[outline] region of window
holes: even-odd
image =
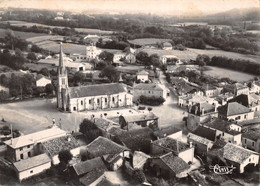
[[[30,145],[27,145],[27,148],[30,148]]]
[[[65,83],[65,78],[62,78],[62,85],[66,84]]]
[[[251,158],[249,158],[249,162],[251,162]]]
[[[224,132],[222,134],[224,137]]]
[[[150,91],[147,92],[150,94]]]
[[[252,144],[253,147],[255,145],[253,141]]]
[[[20,151],[24,150],[22,149],[24,148],[20,148]]]
[[[115,98],[113,96],[112,101],[113,102],[115,102]]]
[[[73,110],[76,111],[76,107],[73,107]]]
[[[89,104],[91,104],[91,100],[89,100]]]
[[[247,115],[244,115],[244,119],[248,118],[247,117]]]
[[[98,100],[97,98],[97,104],[101,103],[100,102],[99,98]]]
[[[105,102],[107,103],[107,98],[105,98]]]
[[[32,156],[31,155],[31,152],[28,152],[28,157]]]
[[[31,170],[30,173],[33,173],[33,170]]]
[[[20,154],[20,159],[23,159],[23,154]]]
[[[247,142],[246,138],[245,140],[244,138],[245,144]]]
[[[81,105],[83,105],[83,101],[81,101]]]

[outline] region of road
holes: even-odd
[[[181,108],[177,106],[177,97],[174,93],[172,89],[170,84],[166,81],[166,78],[165,76],[161,71],[159,79],[162,85],[163,84],[166,88],[170,89],[170,97],[169,95],[163,105],[157,106],[153,106],[153,108],[152,112],[154,112],[159,118],[159,127],[175,126],[179,128],[183,128],[184,121],[183,123],[182,119],[183,121],[183,117],[187,116],[187,112],[183,112],[185,111]]]

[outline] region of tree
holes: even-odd
[[[140,183],[143,183],[146,179],[145,175],[142,170],[138,169],[134,169],[133,173],[133,177]]]
[[[45,76],[49,76],[50,74],[49,70],[47,68],[43,68],[38,72],[41,74]]]
[[[78,84],[79,82],[81,84],[84,80],[85,79],[85,75],[81,72],[80,73],[79,71],[75,73],[73,77],[74,83]]]
[[[37,96],[40,96],[40,94],[45,92],[45,88],[43,87],[35,87],[33,90],[33,94]]]
[[[100,130],[98,128],[91,120],[85,119],[84,119],[82,123],[81,122],[79,132],[83,133],[90,141],[92,141],[98,137],[98,136],[102,136],[102,134]]]
[[[147,64],[149,61],[149,57],[147,52],[142,51],[140,52],[136,55],[136,59],[142,64]]]
[[[29,54],[28,52],[27,58],[31,60],[36,60],[37,58],[34,52],[30,52]]]
[[[45,86],[45,90],[46,94],[50,95],[53,94],[54,88],[54,86],[50,83]]]
[[[99,54],[99,58],[107,62],[112,62],[114,57],[114,54],[111,53],[106,51],[103,51],[103,52]]]
[[[69,150],[63,150],[59,152],[58,157],[61,163],[68,164],[68,163],[72,158],[73,156]]]
[[[196,58],[196,64],[200,66],[201,67],[206,65],[209,64],[210,60],[209,56],[205,55],[201,55],[199,54]]]
[[[108,65],[110,66],[106,66],[103,70],[102,68],[101,75],[101,76],[106,77],[112,82],[118,82],[120,77],[120,74],[116,68],[111,65]]]
[[[157,54],[153,54],[148,58],[150,59],[148,64],[144,64],[147,66],[152,65],[155,67],[160,67],[160,63],[159,56]]]

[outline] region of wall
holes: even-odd
[[[168,137],[174,139],[181,139],[182,137],[182,131],[178,131],[180,132],[177,132],[166,137]]]
[[[250,157],[243,161],[243,162],[240,166],[240,173],[243,173],[244,171],[245,165],[246,167],[249,163],[253,163],[255,167],[257,164],[258,166],[259,160],[259,155],[256,155],[254,154],[250,156]]]
[[[17,171],[18,177],[20,181],[26,178],[28,178],[32,176],[40,173],[47,169],[49,169],[51,166],[51,162],[50,162],[43,164],[39,166],[26,170],[19,173]],[[31,172],[32,171],[34,172]]]
[[[245,148],[247,148],[254,151],[259,153],[260,151],[260,139],[259,139],[256,141],[254,141],[250,139],[243,137],[242,138],[242,146]]]
[[[208,146],[204,144],[189,138],[188,139],[187,138],[188,142],[192,142],[193,145],[194,143],[195,149],[195,153],[200,155],[207,154],[208,150],[209,150],[209,146]]]
[[[148,81],[149,80],[148,75],[137,75],[137,80],[140,80],[142,82]]]
[[[158,97],[162,97],[166,99],[166,94],[168,93],[166,93],[162,90],[146,90],[134,89],[133,96],[133,101],[137,101],[140,97],[140,96],[144,95],[143,96],[151,97],[153,96]]]
[[[227,117],[228,120],[232,120],[241,121],[254,119],[254,112],[253,111],[251,112],[242,114],[230,116]],[[236,118],[240,116],[240,119]]]
[[[183,159],[186,163],[191,162],[189,161],[193,162],[194,154],[194,147],[192,147],[184,151],[179,153],[178,156],[179,157]]]

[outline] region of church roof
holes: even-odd
[[[69,90],[70,97],[73,98],[86,97],[104,95],[111,95],[120,93],[127,92],[127,91],[124,85],[119,83],[111,83],[107,84],[103,84],[93,85],[74,87],[70,87]]]

